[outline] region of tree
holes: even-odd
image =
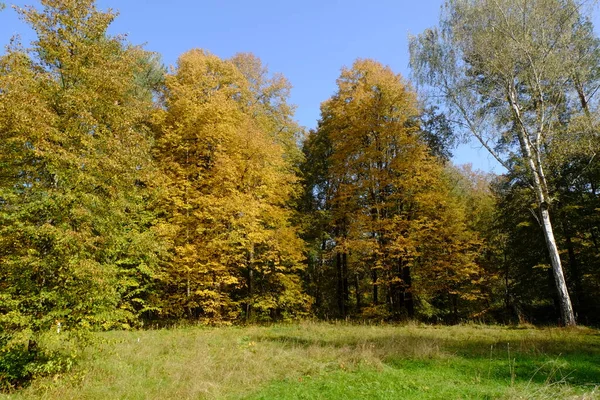
[[[176,71],[166,78],[165,110],[159,112],[158,137],[156,155],[170,179],[168,195],[169,221],[173,227],[174,257],[169,267],[166,293],[171,315],[202,319],[207,322],[230,321],[240,316],[266,318],[292,315],[305,309],[309,302],[301,291],[298,275],[303,245],[291,223],[293,214],[289,203],[295,195],[297,180],[287,156],[293,151],[285,148],[293,129],[288,107],[283,104],[285,87],[269,81],[258,59],[250,55],[238,56],[233,61],[223,60],[203,50],[191,50],[180,57]]]
[[[561,316],[565,325],[575,325],[575,319],[549,213],[553,206],[553,194],[547,178],[548,145],[577,125],[577,135],[588,133],[593,125],[593,96],[598,86],[597,73],[590,73],[590,65],[597,65],[597,41],[592,32],[589,18],[582,13],[582,6],[570,0],[538,0],[519,3],[508,0],[451,0],[446,3],[439,27],[430,29],[411,39],[411,63],[416,81],[429,86],[444,102],[463,131],[470,132],[509,172],[522,171],[535,195],[538,219],[543,231],[560,300]]]
[[[308,185],[304,202],[313,210],[311,219],[321,226],[313,232],[313,255],[310,259],[316,277],[328,265],[327,276],[336,282],[327,286],[335,292],[336,315],[344,317],[351,313],[397,318],[403,315],[414,317],[416,298],[423,302],[438,295],[463,296],[464,281],[469,281],[477,269],[473,261],[472,244],[458,204],[453,201],[441,162],[424,143],[427,139],[416,123],[419,115],[415,96],[400,76],[373,60],[357,60],[351,68],[343,69],[339,79],[337,92],[322,105],[318,130],[312,133],[305,144],[306,162],[303,168]],[[326,290],[317,290],[319,296]]]
[[[422,106],[419,118],[420,135],[430,151],[430,153],[444,162],[448,162],[453,156],[451,151],[457,142],[457,137],[453,134],[451,124],[447,117],[444,113],[438,111],[438,107],[434,105]]]
[[[599,302],[595,294],[598,290],[598,215],[594,210],[598,208],[597,190],[599,174],[597,159],[572,155],[559,157],[560,163],[553,163],[548,179],[554,189],[554,223],[556,239],[562,254],[566,276],[574,309],[581,323],[592,324],[597,321]],[[512,314],[533,322],[549,322],[555,320],[553,309],[560,316],[557,297],[553,289],[554,283],[546,253],[534,248],[540,245],[544,248],[537,221],[530,211],[532,190],[522,176],[506,174],[495,182],[494,190],[499,203],[496,226],[506,243],[501,261],[503,278],[507,283],[507,303]]]
[[[302,149],[304,156],[300,169],[304,191],[298,206],[302,221],[302,236],[307,244],[307,268],[304,279],[307,291],[314,299],[314,312],[321,317],[328,317],[337,306],[330,304],[332,300],[337,300],[328,295],[336,291],[336,278],[331,273],[329,256],[332,252],[333,242],[331,237],[332,233],[331,205],[334,188],[329,171],[332,146],[330,138],[319,130],[310,130],[303,143]]]
[[[42,9],[28,8],[20,10],[22,16],[35,30],[37,38],[30,53],[14,45],[0,60],[0,163],[2,170],[0,181],[0,297],[2,340],[3,350],[21,348],[34,353],[38,336],[60,323],[63,335],[98,328],[125,327],[136,323],[137,317],[148,308],[149,289],[155,278],[161,244],[153,230],[153,217],[147,205],[152,199],[151,183],[155,177],[149,153],[151,138],[148,121],[153,105],[148,90],[137,82],[149,54],[105,33],[115,14],[97,11],[92,0],[44,0]]]
[[[290,171],[296,173],[303,156],[298,144],[302,138],[303,132],[297,122],[293,119],[295,107],[288,102],[291,88],[289,81],[281,74],[270,74],[259,58],[250,53],[240,53],[233,56],[230,61],[236,66],[247,82],[249,98],[246,104],[241,105],[246,113],[252,116],[255,121],[284,151],[284,159]]]

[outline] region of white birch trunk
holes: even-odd
[[[550,200],[547,190],[547,184],[544,172],[542,166],[534,161],[531,146],[527,137],[520,137],[521,145],[533,177],[533,185],[537,196],[537,201],[541,219],[541,224],[550,258],[552,269],[559,298],[561,318],[565,326],[575,326],[576,322],[571,302],[566,283],[558,249],[556,243],[550,218],[549,209]]]
[[[547,204],[540,204],[541,222],[546,242],[549,252],[554,277],[559,297],[560,303],[561,318],[565,326],[575,326],[576,322],[562,267],[557,246],[555,240]]]
[[[541,224],[550,258],[552,269],[559,298],[561,318],[565,326],[575,326],[576,322],[564,275],[559,253],[556,243],[550,218],[549,209],[550,201],[545,174],[541,164],[539,144],[539,140],[535,141],[532,146],[528,133],[522,118],[519,106],[517,104],[515,91],[512,87],[508,99],[520,129],[518,136],[524,158],[529,168],[533,178],[533,188],[536,193],[537,201],[541,219]]]

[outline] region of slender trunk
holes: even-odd
[[[315,295],[315,307],[317,311],[321,310],[323,303],[323,296],[321,284],[322,284],[322,272],[324,268],[325,264],[325,258],[326,242],[323,238],[321,248],[321,253],[316,268],[314,275]]]
[[[355,279],[356,300],[356,313],[360,313],[362,306],[361,294],[360,289],[360,283],[359,274],[357,273],[356,272],[354,277]]]
[[[253,282],[253,270],[252,263],[253,265],[254,247],[253,243],[250,251],[248,259],[248,300],[246,306],[246,318],[248,321],[251,317],[252,312]]]
[[[410,267],[404,265],[402,273],[402,279],[404,283],[404,304],[407,310],[409,318],[414,318],[414,300],[412,292],[412,279],[411,274]]]
[[[585,94],[585,92],[583,86],[578,78],[574,78],[575,84],[575,86],[580,102],[582,108],[588,120],[591,118],[591,114],[589,109],[588,100]]]
[[[373,301],[374,305],[378,305],[378,285],[377,278],[378,280],[377,272],[374,268],[372,271],[372,281],[373,297]]]
[[[528,131],[521,115],[521,110],[518,104],[515,89],[511,88],[509,93],[508,100],[519,128],[518,137],[524,160],[526,161],[533,179],[533,188],[536,194],[541,219],[540,223],[542,227],[550,258],[554,277],[559,297],[561,316],[563,323],[567,326],[575,326],[576,322],[571,302],[566,284],[559,254],[555,239],[549,212],[550,198],[546,178],[542,164],[540,143],[541,131],[536,132],[536,139],[532,142]]]
[[[509,265],[507,261],[506,251],[505,253],[504,251],[504,265],[505,269],[504,274],[505,298],[504,300],[505,302],[505,306],[506,312],[507,317],[511,319],[510,314],[512,310],[510,299],[510,287],[509,283],[510,273]]]
[[[553,273],[559,297],[561,317],[565,326],[575,326],[576,324],[575,318],[565,279],[558,250],[554,236],[553,230],[547,205],[545,202],[540,205],[541,220],[547,246],[549,251]]]
[[[451,318],[451,322],[452,324],[456,324],[459,322],[458,313],[457,295],[452,293],[448,292],[448,296],[451,306],[452,314]]]
[[[347,305],[349,301],[349,285],[348,272],[347,253],[343,253],[342,256],[342,273],[343,277],[342,281],[343,287],[343,292],[344,308],[346,314],[347,309]]]
[[[343,282],[344,278],[343,275],[342,254],[339,252],[337,252],[336,257],[336,295],[338,308],[338,312],[340,317],[345,318],[344,286]]]
[[[400,258],[397,263],[396,268],[392,268],[392,277],[388,286],[388,290],[390,301],[391,311],[396,319],[400,315],[401,307],[403,304],[404,292],[404,288],[400,281],[402,278],[402,261]]]

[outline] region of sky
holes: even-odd
[[[126,34],[132,44],[143,44],[146,49],[161,54],[163,62],[168,66],[175,65],[179,55],[193,48],[205,49],[223,58],[228,58],[239,52],[250,52],[259,57],[271,72],[281,73],[292,83],[291,102],[297,106],[296,118],[303,127],[314,128],[319,117],[320,103],[330,97],[336,91],[336,80],[343,66],[350,66],[356,58],[371,58],[389,66],[396,72],[410,79],[408,40],[410,34],[415,35],[438,22],[442,0],[399,1],[395,0],[309,0],[297,1],[275,0],[172,0],[168,2],[161,0],[98,0],[97,5],[100,10],[112,9],[120,13],[110,29],[111,34]],[[478,144],[472,142],[455,149],[454,164],[470,163],[477,169],[499,173],[505,172]],[[8,7],[0,15],[0,47],[4,47],[13,35],[20,34],[25,45],[33,39],[32,31],[19,19],[15,11]],[[4,0],[10,6],[39,5],[38,1]]]

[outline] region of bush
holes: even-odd
[[[0,392],[5,392],[20,388],[27,386],[33,378],[41,376],[54,374],[70,370],[74,362],[75,355],[67,355],[58,351],[52,350],[39,345],[37,341],[30,339],[23,340],[23,335],[13,336],[6,334],[0,335]]]

